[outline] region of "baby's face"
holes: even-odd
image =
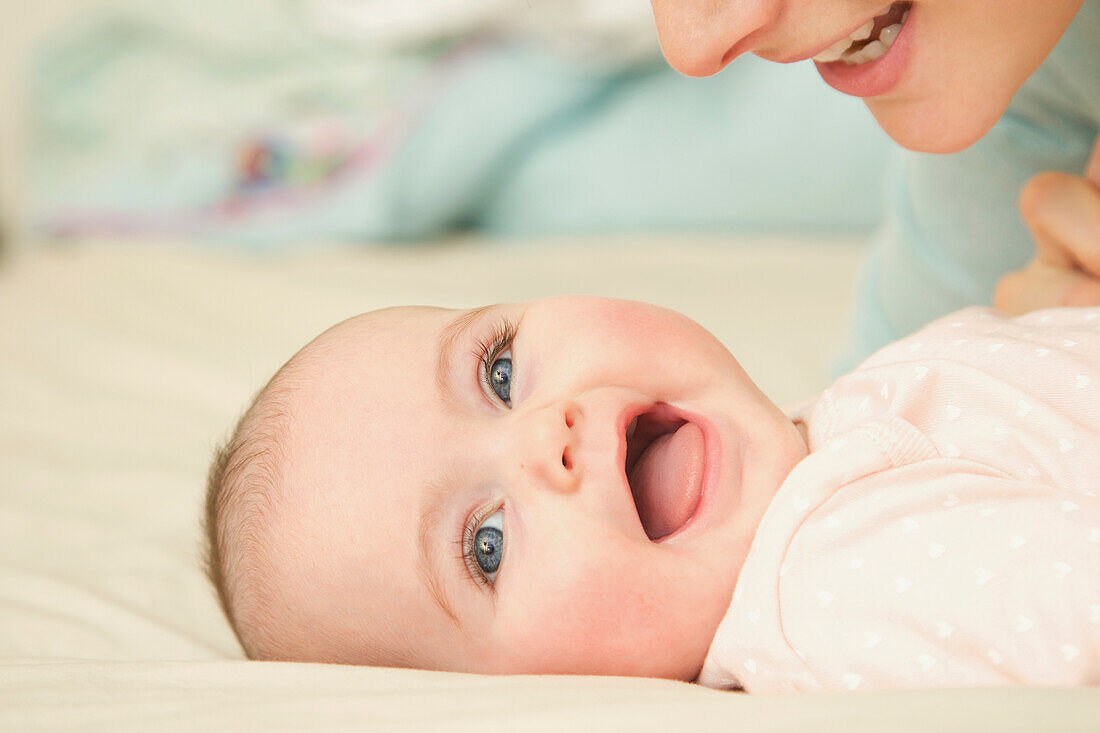
[[[755,529],[774,492],[807,449],[796,427],[758,391],[726,349],[698,324],[676,313],[641,303],[582,297],[566,297],[462,312],[427,308],[392,309],[358,316],[328,331],[306,349],[309,366],[288,406],[294,419],[285,447],[285,501],[272,520],[275,550],[271,578],[287,606],[285,658],[493,673],[589,673],[694,678],[729,601]]]

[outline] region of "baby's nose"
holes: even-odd
[[[573,401],[559,401],[543,407],[537,408],[522,416],[522,428],[519,435],[519,460],[521,472],[537,486],[564,493],[573,493],[580,484],[580,471],[575,462],[578,423],[583,419],[580,408]]]

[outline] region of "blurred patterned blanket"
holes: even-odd
[[[317,237],[359,240],[411,240],[468,228],[512,235],[637,231],[863,231],[876,220],[886,140],[860,105],[828,91],[808,65],[781,67],[746,58],[712,80],[686,79],[664,66],[645,0],[250,0],[196,0],[186,3],[127,0],[95,5],[51,36],[37,54],[31,71],[29,220],[38,232],[59,236],[118,234],[193,236],[264,248]]]

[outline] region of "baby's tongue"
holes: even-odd
[[[681,527],[693,514],[700,496],[704,453],[702,432],[692,423],[686,423],[674,432],[659,437],[642,453],[629,476],[629,480],[638,513],[648,537],[655,540],[670,534]]]

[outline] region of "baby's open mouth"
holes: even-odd
[[[667,404],[657,404],[632,420],[627,427],[625,471],[639,517],[649,539],[655,541],[674,533],[694,515],[700,499],[704,468],[705,448],[703,434],[698,426],[685,419]]]

